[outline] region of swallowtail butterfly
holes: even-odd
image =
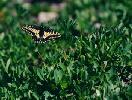
[[[35,42],[36,43],[44,43],[48,41],[49,40],[55,39],[60,37],[61,35],[57,32],[56,32],[49,28],[35,25],[24,25],[20,28],[26,32],[28,32],[32,37],[32,38]]]

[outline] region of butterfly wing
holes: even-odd
[[[44,31],[44,37],[45,41],[46,41],[58,38],[60,37],[60,34],[58,32],[50,31],[48,32]]]
[[[24,25],[23,27],[22,25],[22,30],[24,30],[24,31],[29,33],[32,37],[33,40],[37,43],[42,43],[47,41],[50,40],[57,38],[61,37],[60,36],[60,34],[56,32],[55,32],[49,28],[44,27],[46,28],[44,28],[40,26],[34,25]]]
[[[34,26],[29,25],[25,25],[20,28],[26,32],[28,32],[31,36],[35,36],[39,38],[39,34],[40,30],[39,28],[35,28]]]

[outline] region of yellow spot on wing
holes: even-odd
[[[50,32],[44,32],[44,38],[45,38],[51,35]]]
[[[35,35],[39,34],[40,30],[32,29],[34,28],[28,28],[28,30],[33,31],[31,32],[35,33]]]

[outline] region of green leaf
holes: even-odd
[[[132,97],[132,85],[128,86],[127,93],[126,91],[127,95],[128,95]]]
[[[41,73],[41,70],[37,69],[37,75],[42,81],[43,79],[43,77]]]
[[[45,96],[45,100],[49,100],[48,97],[53,97],[53,95],[51,95],[48,91],[44,91],[43,94]]]
[[[33,97],[37,100],[39,100],[39,96],[35,93],[37,92],[32,92]]]
[[[6,65],[5,70],[8,74],[8,69],[11,62],[11,59],[8,59]]]
[[[62,76],[63,78],[63,74],[62,70],[59,70],[55,69],[54,71],[54,75],[55,81],[57,84],[60,80],[61,82]]]

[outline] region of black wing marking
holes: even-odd
[[[58,34],[52,34],[48,36],[45,38],[45,41],[55,39],[60,37],[60,35]]]

